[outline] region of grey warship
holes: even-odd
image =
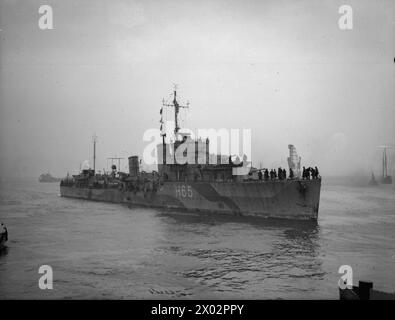
[[[63,179],[60,183],[60,195],[64,197],[126,204],[132,206],[141,206],[181,210],[214,214],[212,213],[270,218],[279,218],[309,220],[317,220],[319,208],[321,183],[321,176],[300,175],[300,160],[293,145],[289,145],[290,155],[288,159],[289,172],[296,172],[287,177],[283,176],[268,175],[267,170],[250,167],[246,167],[246,159],[237,162],[227,155],[228,162],[220,161],[214,164],[210,160],[210,139],[193,139],[187,134],[181,133],[178,123],[178,116],[181,106],[177,100],[177,91],[173,90],[173,101],[168,106],[174,107],[175,123],[174,135],[177,139],[172,143],[165,142],[165,135],[162,135],[162,143],[157,145],[158,163],[158,171],[148,172],[140,170],[140,161],[137,155],[129,157],[129,173],[119,172],[114,164],[110,173],[97,173],[95,167],[95,150],[93,169],[82,170],[79,174]],[[176,161],[169,161],[169,150],[176,150],[186,144],[193,144],[195,148],[192,157],[196,161],[191,161],[181,164]],[[217,154],[218,159],[225,157]],[[94,151],[96,146],[94,141]]]
[[[44,173],[39,176],[39,182],[46,183],[60,182],[61,180],[61,178],[58,178],[54,177],[48,172],[49,173]]]

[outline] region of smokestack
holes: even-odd
[[[129,172],[130,176],[135,177],[137,177],[139,174],[139,161],[138,156],[132,156],[128,158],[129,164]]]

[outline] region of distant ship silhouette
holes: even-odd
[[[53,177],[49,172],[47,173],[41,174],[39,177],[39,182],[58,182],[62,180],[59,178]]]
[[[372,173],[371,180],[370,179],[369,184],[370,186],[374,186],[378,185],[377,179],[376,181],[373,171]]]

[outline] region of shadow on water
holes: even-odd
[[[0,246],[0,257],[4,256],[8,254],[8,250],[9,250],[8,246],[4,245],[2,246]]]
[[[174,219],[178,224],[189,224],[187,225],[197,224],[209,226],[231,224],[237,224],[250,226],[256,229],[282,229],[291,237],[296,237],[300,235],[304,237],[309,234],[316,235],[319,230],[319,226],[316,220],[303,220],[281,219],[272,218],[250,217],[237,216],[221,214],[211,214],[174,211],[163,211],[159,211],[158,216]]]
[[[304,285],[308,286],[310,280],[324,279],[325,273],[322,269],[322,262],[319,256],[319,227],[316,221],[305,221],[278,219],[267,219],[251,217],[244,217],[159,211],[158,216],[164,218],[171,229],[169,233],[172,239],[177,239],[178,228],[189,231],[191,241],[185,243],[162,247],[162,250],[175,255],[197,259],[197,263],[187,270],[182,271],[182,275],[187,278],[192,279],[218,292],[228,292],[239,293],[244,292],[248,287],[251,291],[261,292],[262,296],[272,291],[275,295],[279,286],[283,286],[285,293],[291,287],[299,288],[299,283],[304,283],[300,287],[302,291]],[[206,233],[195,232],[204,229]],[[177,228],[171,227],[176,224]]]
[[[238,225],[238,229],[240,229],[246,233],[250,231],[259,231],[256,233],[263,235],[269,231],[274,232],[275,238],[281,239],[278,245],[291,246],[300,245],[305,250],[310,250],[313,256],[318,246],[320,229],[316,220],[302,220],[280,219],[273,218],[245,217],[216,214],[208,214],[185,212],[159,211],[159,216],[168,219],[170,218],[177,226],[181,225],[193,227],[200,226],[214,227],[216,226],[225,228],[228,224],[232,226]]]

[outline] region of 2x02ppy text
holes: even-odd
[[[236,305],[232,304],[232,305],[227,304],[221,305],[223,304],[198,304],[193,307],[188,309],[184,306],[165,306],[160,304],[157,306],[152,307],[151,312],[152,315],[176,315],[181,318],[184,314],[186,310],[189,313],[193,313],[196,315],[232,315],[234,314],[241,315],[244,305]]]

